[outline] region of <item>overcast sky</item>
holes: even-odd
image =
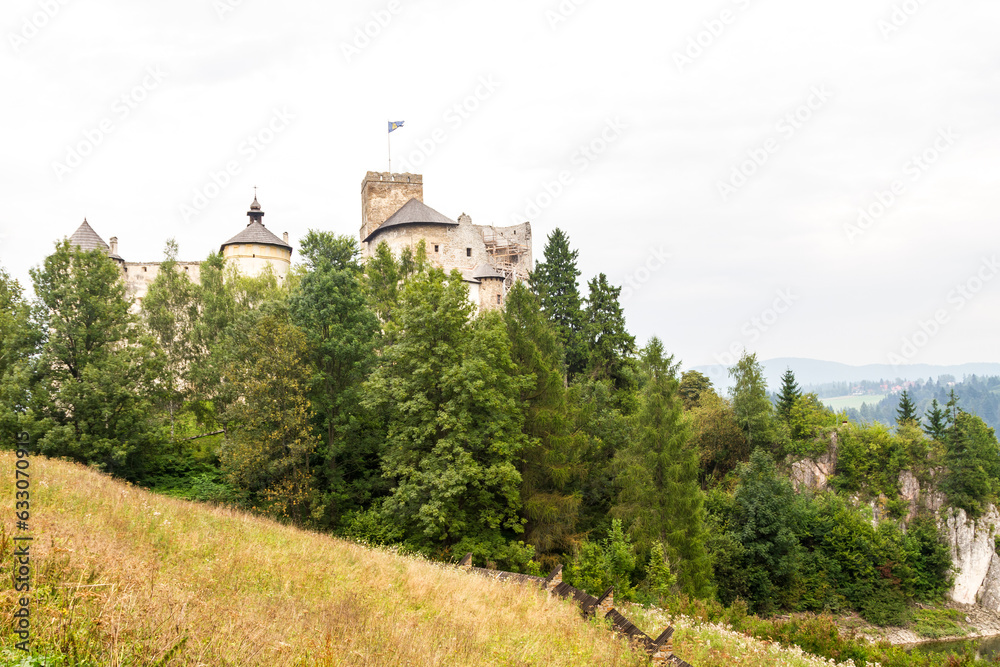
[[[179,0],[153,3],[118,0],[6,0],[1,19],[0,78],[3,88],[0,264],[24,283],[58,238],[71,234],[85,217],[104,239],[119,237],[119,253],[129,261],[159,261],[167,238],[177,238],[181,259],[200,260],[244,227],[255,184],[268,228],[296,242],[310,227],[356,236],[360,225],[360,185],[366,171],[387,170],[387,121],[406,121],[392,136],[392,169],[423,173],[425,203],[454,219],[464,211],[478,224],[532,221],[537,260],[552,229],[562,227],[579,253],[582,286],[601,271],[622,290],[629,328],[642,343],[655,333],[685,365],[728,363],[744,347],[764,358],[801,356],[853,364],[999,361],[1000,291],[997,220],[1000,209],[1000,4],[993,0],[942,2],[907,0],[652,2],[593,0],[474,2],[403,0],[343,3],[296,0]]]

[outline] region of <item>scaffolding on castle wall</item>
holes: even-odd
[[[518,279],[527,280],[526,268],[524,270],[523,258],[527,256],[529,249],[526,244],[518,243],[497,233],[495,226],[481,226],[481,231],[486,250],[494,269],[504,276],[504,294],[508,291]]]

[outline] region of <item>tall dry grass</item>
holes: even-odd
[[[574,606],[529,587],[486,580],[444,566],[363,547],[226,509],[209,507],[148,493],[74,464],[37,458],[31,459],[34,590],[32,648],[37,655],[62,656],[67,665],[363,665],[516,666],[643,665],[649,663],[598,624],[583,622]],[[0,486],[3,563],[8,572],[13,528],[14,456],[0,452]],[[1,655],[14,656],[11,619],[3,614]],[[16,597],[9,577],[0,587],[0,607],[13,610]]]

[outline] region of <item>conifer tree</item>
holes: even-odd
[[[647,554],[657,542],[664,543],[672,572],[676,573],[681,592],[701,598],[710,592],[711,567],[706,545],[708,534],[705,523],[704,494],[698,483],[699,455],[690,442],[690,433],[685,420],[672,358],[665,357],[662,342],[655,336],[643,351],[643,374],[647,376],[635,422],[636,435],[628,446],[619,452],[616,458],[618,497],[612,513],[625,521],[636,545]]]
[[[943,441],[947,426],[945,409],[942,409],[936,398],[933,398],[929,409],[925,413],[927,424],[924,428],[924,432],[931,438],[940,442]]]
[[[623,312],[619,299],[621,288],[610,285],[605,274],[601,273],[598,277],[588,282],[589,292],[584,318],[584,339],[586,343],[588,358],[587,370],[591,377],[598,380],[609,380],[617,390],[623,390],[631,387],[634,382],[634,366],[632,357],[635,352],[635,338],[627,331]]]
[[[790,368],[786,368],[786,370],[782,377],[782,385],[778,397],[776,407],[777,415],[787,423],[789,422],[791,415],[792,409],[796,402],[801,396],[801,391],[795,379],[794,373]]]
[[[563,373],[563,349],[553,326],[540,312],[538,298],[520,282],[515,284],[507,296],[504,318],[511,343],[511,355],[521,377],[527,380],[520,396],[525,418],[524,431],[530,438],[521,459],[523,513],[526,519],[525,539],[542,557],[557,550],[569,552],[579,515],[582,498],[581,488],[585,469],[580,459],[586,436],[575,427],[569,411]]]
[[[909,396],[908,391],[904,389],[902,392],[897,410],[897,417],[896,421],[899,426],[907,423],[916,423],[918,420],[915,406]]]
[[[557,227],[548,237],[544,252],[544,261],[537,263],[530,277],[531,287],[540,299],[542,311],[554,325],[566,352],[566,364],[568,374],[571,378],[586,370],[587,356],[581,339],[583,324],[582,301],[579,292],[577,280],[580,275],[577,265],[578,251],[570,249],[568,236]]]

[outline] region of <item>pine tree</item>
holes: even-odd
[[[782,386],[778,396],[776,410],[779,417],[788,423],[791,416],[792,409],[796,402],[802,395],[801,391],[795,379],[794,373],[790,368],[786,368],[786,372],[782,375]]]
[[[942,409],[936,398],[933,398],[929,409],[925,413],[927,424],[924,428],[924,432],[931,438],[940,442],[943,441],[947,426],[946,421],[946,414],[944,409]]]
[[[623,311],[619,301],[621,288],[609,285],[605,274],[601,273],[598,277],[588,282],[589,289],[583,331],[588,356],[587,373],[596,380],[610,380],[617,390],[628,389],[634,382],[633,356],[635,352],[635,338],[627,332]]]
[[[582,301],[579,292],[577,279],[580,275],[577,265],[578,251],[570,249],[568,236],[557,227],[548,237],[544,253],[544,261],[537,263],[530,277],[531,287],[540,299],[542,312],[554,325],[566,352],[567,374],[572,378],[585,370],[587,359],[583,343],[581,339],[583,324]]]
[[[896,423],[899,425],[918,422],[915,406],[908,394],[908,391],[904,389],[902,392],[897,410],[897,416]]]
[[[648,375],[635,422],[636,434],[629,446],[619,452],[615,462],[618,472],[616,482],[620,490],[612,513],[625,520],[637,547],[648,553],[656,542],[663,543],[682,592],[701,598],[710,592],[711,567],[706,545],[708,534],[705,522],[704,495],[698,483],[699,453],[690,443],[690,436],[671,359],[663,357],[663,344],[655,336],[643,352],[643,372]]]

